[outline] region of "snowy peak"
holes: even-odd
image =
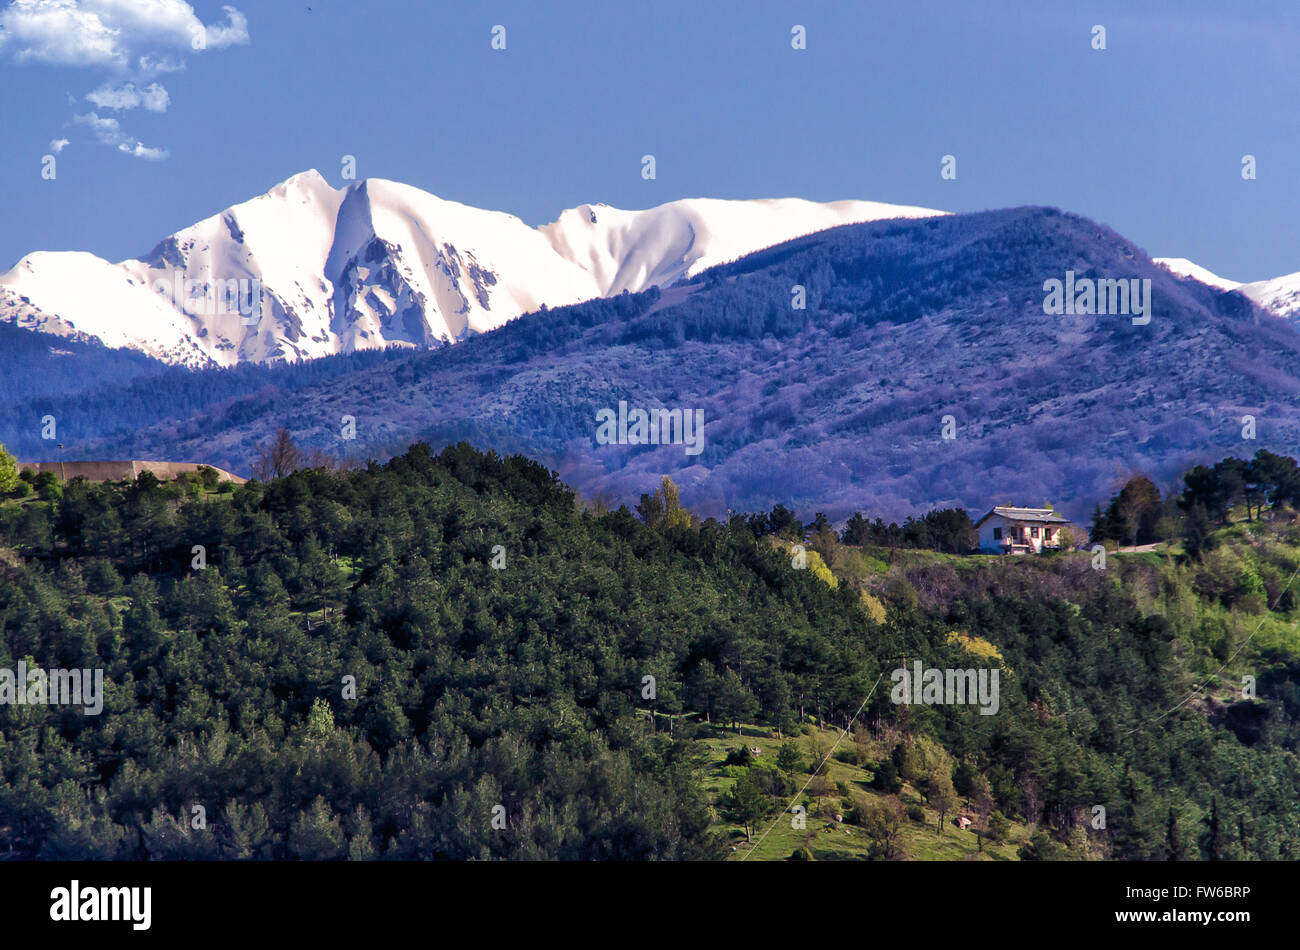
[[[311,358],[338,351],[327,333],[332,290],[321,277],[331,247],[333,228],[343,196],[313,170],[291,178],[261,196],[236,205],[162,241],[146,259],[151,283],[159,288],[171,287],[170,300],[179,311],[191,316],[197,345],[215,362],[226,365],[244,361]],[[218,292],[232,287],[242,298],[236,301]]]
[[[88,254],[63,252],[32,254],[0,279],[0,319],[59,335],[87,334],[111,346],[129,346],[169,362],[196,366],[319,356],[338,351],[327,333],[331,289],[321,279],[342,194],[313,170],[292,177],[261,196],[236,205],[165,238],[143,257],[113,264]]]
[[[1223,278],[1184,258],[1156,258],[1155,261],[1179,276],[1190,277],[1210,286],[1223,290],[1235,290],[1240,292],[1266,311],[1282,318],[1300,318],[1300,272],[1256,282],[1242,283]]]
[[[1224,290],[1235,290],[1241,287],[1241,283],[1223,278],[1185,258],[1155,258],[1153,261],[1164,266],[1178,276],[1189,277],[1209,286]]]
[[[1240,290],[1267,311],[1283,317],[1300,318],[1300,272],[1243,285]]]
[[[146,267],[138,261],[115,265],[85,252],[37,252],[24,257],[12,270],[0,277],[0,318],[22,327],[73,338],[92,337],[108,346],[133,348],[172,363],[200,365],[210,362],[193,338],[193,330],[186,315],[177,310],[168,298],[153,292],[144,276]]]
[[[114,264],[80,252],[35,252],[0,277],[0,320],[59,335],[96,337],[108,346],[130,347],[169,362],[198,367],[309,358],[395,344],[422,347],[446,345],[495,328],[525,312],[686,280],[708,268],[812,232],[847,224],[944,214],[931,209],[853,200],[819,203],[796,198],[752,200],[683,199],[645,210],[623,210],[603,204],[583,204],[534,229],[512,214],[470,207],[397,182],[373,178],[337,189],[311,168],[254,197],[167,237],[141,258]],[[1300,273],[1250,284],[1231,282],[1183,258],[1157,259],[1173,272],[1224,290],[1238,290],[1272,313],[1300,318]]]
[[[479,209],[440,198],[407,185],[373,178],[351,189],[340,210],[331,253],[324,271],[336,288],[333,328],[349,350],[374,337],[423,345],[454,342],[470,334],[494,329],[510,318],[541,306],[574,303],[599,295],[589,277],[566,260],[558,260],[542,236],[512,215]]]
[[[539,228],[556,252],[591,273],[602,295],[639,291],[687,279],[708,268],[798,236],[840,225],[891,218],[927,217],[943,213],[929,209],[861,201],[840,201],[820,204],[798,198],[753,200],[683,199],[642,211],[626,211],[601,204],[580,206],[562,213],[557,221]]]
[[[132,347],[169,362],[198,366],[301,359],[388,345],[437,346],[494,329],[524,312],[682,281],[709,267],[810,232],[862,221],[940,214],[929,209],[856,201],[686,199],[636,212],[591,203],[563,212],[554,223],[533,229],[512,214],[473,208],[397,182],[371,178],[336,190],[313,168],[162,240],[144,257],[113,264],[88,254],[40,253],[30,255],[0,279],[0,319],[47,332],[96,337],[109,345]]]

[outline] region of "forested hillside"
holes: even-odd
[[[56,395],[71,399],[86,390],[100,387],[111,388],[129,385],[132,381],[166,372],[167,365],[132,350],[108,348],[96,341],[71,339],[28,330],[0,320],[0,405],[11,411],[16,407],[26,405],[29,416],[37,407],[28,400]],[[18,430],[20,411],[6,427]],[[30,427],[39,439],[39,414]],[[5,442],[13,448],[13,440],[10,435]]]
[[[785,504],[806,516],[819,509],[838,522],[860,507],[897,521],[939,506],[982,510],[1007,500],[1035,504],[1046,495],[1075,520],[1137,468],[1162,482],[1238,449],[1247,427],[1259,445],[1284,453],[1300,434],[1300,397],[1291,375],[1300,358],[1300,336],[1293,326],[1263,314],[1245,297],[1177,277],[1104,225],[1048,208],[1021,209],[854,225],[807,236],[707,271],[687,284],[527,314],[499,329],[437,352],[408,352],[309,380],[306,368],[266,375],[258,385],[231,386],[232,376],[206,373],[168,380],[154,392],[110,390],[46,409],[62,420],[71,457],[200,458],[242,475],[271,432],[288,425],[299,444],[349,458],[388,458],[420,438],[434,445],[465,441],[542,460],[585,495],[629,503],[662,475],[671,474],[691,508],[718,517]],[[1150,323],[1136,326],[1128,315],[1049,315],[1044,312],[1044,282],[1070,270],[1083,279],[1150,280]],[[595,414],[620,405],[702,412],[706,434],[698,455],[679,445],[601,444]],[[0,439],[33,438],[31,403],[0,415]]]
[[[70,458],[103,458],[102,452],[145,447],[133,438],[139,429],[209,411],[217,411],[226,426],[259,416],[267,407],[283,404],[291,394],[357,371],[403,358],[401,349],[362,351],[280,366],[250,364],[200,371],[170,366],[131,350],[106,348],[96,342],[80,342],[0,324],[0,441],[23,460],[48,461],[56,458],[55,442],[64,442]],[[55,420],[55,438],[48,438],[43,420],[48,416]],[[149,447],[155,455],[172,457],[172,451],[156,445]],[[238,459],[246,468],[247,458]]]
[[[200,479],[46,487],[45,499],[18,490],[0,505],[0,666],[103,667],[106,696],[102,715],[51,705],[0,705],[0,848],[17,856],[121,858],[713,858],[728,854],[728,821],[762,833],[809,781],[817,764],[795,751],[773,761],[713,760],[719,742],[749,724],[779,738],[862,724],[861,787],[843,789],[847,819],[884,841],[909,789],[922,789],[930,807],[949,806],[952,789],[984,817],[1036,828],[1021,857],[1297,857],[1299,843],[1297,651],[1290,603],[1221,597],[1215,578],[1248,561],[1269,592],[1300,559],[1295,531],[1282,520],[1252,522],[1258,535],[1223,538],[1218,561],[1115,557],[1099,571],[1085,554],[1006,559],[855,547],[777,516],[700,521],[679,505],[671,482],[630,510],[590,508],[536,462],[453,447],[436,456],[420,444],[388,463],[351,471],[302,470],[283,478],[208,492]],[[1002,676],[999,709],[894,703],[890,671],[914,660],[936,668],[996,667]],[[1245,669],[1258,677],[1258,700],[1225,704]],[[1185,701],[1204,672],[1225,671],[1210,693]],[[1106,808],[1105,828],[1092,826],[1095,806]],[[805,570],[792,544],[807,542]],[[881,844],[874,856],[905,856]]]

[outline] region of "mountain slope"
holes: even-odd
[[[1300,337],[1288,323],[1271,319],[1243,296],[1179,278],[1115,233],[1089,220],[1047,208],[1024,209],[847,226],[813,234],[702,273],[686,284],[535,313],[450,349],[415,353],[290,392],[254,394],[149,427],[128,425],[90,445],[100,454],[196,457],[241,473],[276,427],[288,426],[301,443],[356,458],[400,452],[419,436],[437,445],[463,439],[541,457],[586,494],[633,501],[666,473],[678,480],[684,501],[708,513],[769,508],[777,502],[841,518],[858,509],[896,518],[937,505],[979,509],[1008,501],[1038,505],[1048,498],[1077,519],[1135,468],[1172,478],[1197,461],[1266,447],[1284,453],[1300,435],[1300,389],[1292,370],[1300,359]],[[1044,281],[1066,274],[1151,280],[1151,320],[1136,326],[1128,316],[1044,315]],[[598,412],[617,412],[621,404],[703,412],[705,437],[698,455],[679,445],[601,444]],[[806,287],[807,310],[792,308],[791,286]],[[345,415],[356,419],[356,440],[339,438]],[[1242,440],[1245,415],[1254,417],[1257,440]]]
[[[512,215],[468,207],[398,183],[374,178],[335,190],[313,169],[163,240],[145,257],[112,264],[87,253],[32,253],[0,278],[0,321],[63,336],[81,334],[115,347],[129,347],[166,362],[196,367],[307,359],[394,344],[431,348],[498,327],[522,313],[677,281],[718,263],[800,235],[844,223],[938,214],[928,209],[854,201],[821,204],[795,199],[760,201],[685,200],[639,212],[587,205],[563,213],[556,222],[534,230]]]
[[[1225,290],[1238,290],[1267,312],[1283,318],[1300,318],[1300,272],[1261,281],[1242,283],[1223,278],[1184,258],[1156,258],[1156,263],[1162,264],[1175,273],[1184,276],[1191,277],[1210,286]]]
[[[653,286],[664,287],[694,276],[708,268],[800,236],[844,224],[895,218],[927,217],[941,213],[927,209],[861,201],[841,201],[822,204],[795,198],[746,201],[691,199],[675,201],[644,211],[624,211],[604,205],[585,205],[563,212],[557,221],[539,228],[559,254],[587,270],[595,281],[600,295],[609,296],[626,290],[635,293]]]
[[[123,386],[141,378],[154,378],[174,368],[129,349],[111,349],[94,340],[55,336],[39,332],[33,332],[0,322],[0,358],[4,367],[0,374],[0,406],[12,407],[30,399],[54,395],[67,399],[103,386]],[[39,426],[29,418],[31,434],[39,441]]]
[[[1300,318],[1300,272],[1243,285],[1238,289],[1268,312],[1281,316],[1291,318]]]

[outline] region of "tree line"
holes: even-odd
[[[890,573],[878,613],[855,585],[793,567],[790,552],[753,528],[795,530],[786,513],[701,520],[682,508],[668,481],[633,510],[586,507],[547,469],[522,457],[419,445],[387,463],[340,471],[317,467],[214,491],[202,476],[101,485],[74,478],[48,498],[14,489],[0,506],[0,668],[101,666],[107,686],[103,715],[49,705],[0,706],[0,849],[27,858],[715,858],[727,853],[715,826],[738,802],[709,796],[698,738],[754,722],[789,736],[813,721],[893,737],[867,766],[887,796],[900,776],[944,804],[950,787],[1012,819],[1037,823],[1042,835],[1025,856],[1060,856],[1093,846],[1116,858],[1300,856],[1296,747],[1300,700],[1284,667],[1260,677],[1260,700],[1274,710],[1249,742],[1183,705],[1185,639],[1201,637],[1141,608],[1127,586],[1072,572],[1070,559],[1025,559],[1012,587],[999,563],[956,574],[944,562]],[[942,669],[997,664],[1004,672],[997,716],[958,706],[898,706],[875,684],[906,659]],[[784,806],[784,780],[754,772],[738,790],[747,822],[772,820]],[[1112,832],[1102,835],[1087,824],[1093,804],[1106,803]],[[891,819],[875,808],[861,820],[886,832]],[[983,640],[998,651],[975,656],[968,644]]]
[[[1295,459],[1260,448],[1250,460],[1230,456],[1210,466],[1197,465],[1183,474],[1180,489],[1163,496],[1148,475],[1131,476],[1105,507],[1095,505],[1090,536],[1091,541],[1138,545],[1182,537],[1187,554],[1195,558],[1214,543],[1213,528],[1229,525],[1238,512],[1250,523],[1287,507],[1300,508],[1300,470]]]

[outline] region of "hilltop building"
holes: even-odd
[[[1072,522],[1049,508],[1027,508],[1007,504],[995,507],[976,523],[979,550],[984,553],[1024,554],[1062,548],[1062,529]]]

